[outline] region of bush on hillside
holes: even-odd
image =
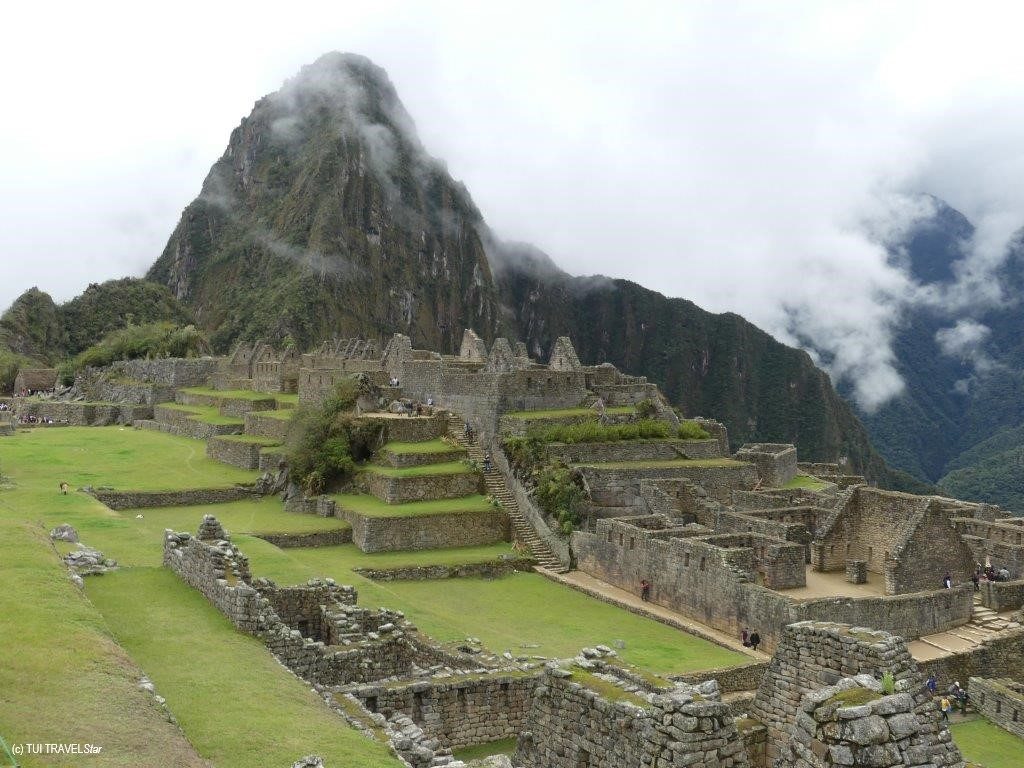
[[[353,378],[342,380],[320,406],[300,406],[289,427],[287,437],[287,453],[292,479],[311,494],[321,493],[327,488],[350,479],[354,472],[356,462],[368,458],[378,446],[381,436],[381,426],[356,421],[353,412],[360,384]]]
[[[142,325],[133,325],[109,333],[98,343],[86,349],[70,361],[63,363],[60,367],[60,377],[63,384],[72,384],[76,373],[86,367],[104,367],[116,361],[143,358],[190,357],[208,353],[210,346],[204,334],[192,325],[180,326],[167,322],[158,322]]]
[[[683,439],[709,439],[712,435],[702,426],[698,422],[690,420],[685,420],[680,422],[678,436]]]
[[[648,419],[657,415],[658,409],[656,404],[650,399],[644,399],[636,403],[635,407],[637,415],[641,419]]]

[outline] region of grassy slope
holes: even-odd
[[[489,511],[495,508],[485,496],[474,495],[448,500],[434,500],[411,502],[400,504],[389,504],[373,496],[352,494],[338,494],[331,497],[341,506],[362,515],[377,517],[406,517],[444,513]]]
[[[199,487],[224,487],[253,481],[259,473],[238,469],[205,457],[205,442],[154,431],[115,427],[73,427],[45,430],[20,430],[15,436],[0,441],[0,458],[5,474],[13,474],[20,469],[27,482],[56,491],[59,482],[65,479],[72,487],[109,485],[121,489],[144,490],[174,490]]]
[[[314,753],[323,757],[328,765],[380,768],[399,764],[385,750],[346,725],[301,680],[284,670],[259,640],[239,633],[210,603],[165,568],[137,568],[88,581],[88,595],[104,615],[118,640],[148,673],[200,753],[210,758],[219,768],[249,768],[256,765],[288,765],[304,755]]]
[[[982,718],[978,718],[951,724],[950,730],[965,759],[976,763],[985,768],[1020,768],[1024,763],[1024,741]]]
[[[826,487],[826,483],[810,476],[804,475],[797,475],[781,487],[788,489],[798,489],[819,490]]]
[[[244,419],[228,416],[221,415],[218,408],[214,406],[188,405],[168,402],[158,404],[158,407],[166,408],[175,410],[190,414],[190,418],[205,423],[213,425],[239,425],[244,424]]]

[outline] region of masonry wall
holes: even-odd
[[[482,488],[482,477],[475,472],[467,472],[452,474],[394,477],[379,473],[367,471],[359,473],[355,483],[363,490],[390,504],[398,504],[408,502],[426,500],[453,499],[480,493]]]
[[[388,717],[398,712],[406,715],[443,745],[453,749],[517,737],[525,726],[532,696],[540,674],[525,675],[497,674],[447,682],[443,680],[416,682],[402,685],[357,689],[357,695],[365,703],[374,698],[376,710]]]
[[[1024,580],[1003,582],[994,582],[984,581],[980,583],[981,596],[983,605],[997,612],[1010,611],[1024,607]]]
[[[131,424],[137,419],[152,417],[152,408],[146,405],[137,405],[114,403],[95,403],[48,400],[41,401],[37,400],[18,398],[15,402],[14,412],[16,417],[27,416],[34,416],[41,419],[51,419],[57,424],[73,426],[104,426],[118,424]]]
[[[886,570],[886,591],[891,594],[900,594],[941,588],[944,575],[948,573],[956,584],[968,582],[974,570],[975,562],[971,552],[962,540],[954,525],[948,518],[930,506],[914,522],[912,529],[890,561]]]
[[[245,434],[269,438],[281,442],[285,441],[291,420],[278,418],[256,411],[247,413],[244,417],[244,428]]]
[[[365,516],[339,509],[340,514],[352,524],[352,540],[361,551],[369,553],[386,551],[431,549],[492,544],[510,540],[510,526],[507,513],[503,509],[496,508],[488,511],[393,517],[381,517]]]
[[[920,672],[926,677],[933,673],[944,688],[954,681],[965,682],[971,678],[998,675],[1024,681],[1024,629],[1011,629],[1002,632],[985,640],[979,645],[967,651],[957,652],[934,659],[919,662]]]
[[[254,470],[259,467],[260,453],[264,445],[260,443],[256,443],[243,440],[231,439],[231,436],[218,436],[207,439],[205,452],[207,457],[237,467],[248,470]]]
[[[589,467],[583,467],[594,503],[606,506],[642,506],[641,493],[641,481],[648,479],[687,479],[702,486],[712,498],[723,503],[729,503],[734,489],[752,489],[757,481],[756,470],[752,464],[738,464],[724,467],[683,466],[679,467],[649,467],[633,469],[609,469]]]
[[[111,509],[117,510],[156,507],[183,506],[224,503],[252,498],[255,494],[251,487],[238,486],[231,488],[191,489],[176,491],[127,491],[93,490],[92,495]]]
[[[727,706],[719,701],[695,697],[659,697],[656,704],[642,706],[626,701],[609,701],[573,680],[562,670],[554,670],[536,687],[525,729],[520,737],[514,763],[539,768],[622,768],[637,766],[718,766],[722,768],[745,768],[749,766],[744,746]]]
[[[220,358],[203,358],[172,358],[152,360],[139,359],[115,362],[110,367],[111,371],[125,378],[155,384],[177,387],[205,386],[208,380],[217,370]]]
[[[713,440],[649,439],[651,440],[626,440],[610,442],[592,442],[568,444],[550,443],[547,447],[550,454],[561,458],[568,463],[597,462],[653,461],[675,460],[682,458],[694,459],[717,458],[718,442]]]
[[[969,680],[969,691],[972,702],[986,718],[1019,738],[1024,739],[1024,685],[1006,678],[992,679],[974,677]]]

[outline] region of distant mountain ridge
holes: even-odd
[[[646,375],[687,411],[723,418],[736,445],[749,440],[793,441],[807,460],[848,459],[850,467],[883,483],[921,489],[914,479],[890,472],[873,448],[861,423],[806,353],[784,346],[737,315],[713,315],[682,299],[670,299],[628,281],[570,277],[532,246],[499,242],[491,233],[464,186],[450,177],[442,163],[426,154],[385,72],[360,55],[331,53],[305,68],[279,91],[260,100],[231,136],[225,153],[212,168],[197,199],[189,205],[147,278],[164,284],[189,308],[220,350],[241,339],[290,339],[303,348],[330,336],[409,334],[418,346],[450,352],[457,350],[463,328],[473,328],[489,342],[500,334],[525,340],[535,356],[544,356],[557,335],[571,334],[586,361],[610,360],[629,372]]]

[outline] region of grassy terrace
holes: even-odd
[[[295,416],[296,410],[293,408],[286,408],[277,410],[261,411],[257,412],[260,416],[264,416],[280,420],[290,420]]]
[[[440,475],[462,474],[474,471],[469,465],[460,461],[454,461],[403,468],[397,468],[371,464],[362,467],[363,471],[395,478]]]
[[[419,454],[442,453],[450,452],[455,450],[464,451],[461,447],[452,444],[440,439],[417,442],[390,442],[385,444],[381,450],[384,452],[389,452],[397,454]]]
[[[196,749],[220,768],[246,768],[257,765],[287,765],[308,753],[321,755],[328,765],[382,768],[398,765],[382,745],[369,741],[326,707],[308,685],[281,667],[260,641],[240,633],[199,593],[164,568],[138,568],[88,580],[87,593],[106,620],[115,637],[151,677]]]
[[[244,425],[244,420],[240,418],[225,416],[221,415],[217,407],[212,406],[186,405],[168,402],[158,404],[158,407],[166,408],[183,412],[189,414],[191,419],[214,425]]]
[[[492,510],[493,506],[484,495],[472,495],[460,498],[411,502],[399,504],[389,504],[372,495],[352,494],[337,494],[330,497],[341,507],[361,515],[372,517],[410,517],[457,513],[472,513]]]
[[[179,390],[185,393],[203,396],[216,397],[224,399],[263,400],[274,399],[278,404],[295,405],[298,401],[298,394],[267,393],[250,390],[221,390],[205,387],[192,387]]]
[[[218,439],[227,440],[233,442],[261,445],[265,447],[277,447],[281,445],[280,441],[275,439],[256,435],[241,434],[235,435],[227,435],[219,436]]]
[[[716,467],[738,467],[749,466],[747,463],[726,458],[715,458],[711,459],[679,459],[660,461],[638,461],[591,463],[583,463],[575,466],[599,469],[607,469],[611,470],[620,469],[666,468],[679,467],[701,467],[705,468]]]
[[[950,730],[965,759],[985,768],[1019,768],[1024,762],[1024,741],[983,718],[977,718],[951,723]]]
[[[503,415],[510,418],[526,420],[569,418],[583,416],[597,416],[595,409],[579,407],[581,408],[573,408],[508,412]],[[605,413],[609,415],[622,415],[635,413],[635,407],[630,406],[605,407]]]
[[[797,475],[781,487],[785,489],[805,489],[815,491],[824,489],[828,484],[814,477],[805,475]]]

